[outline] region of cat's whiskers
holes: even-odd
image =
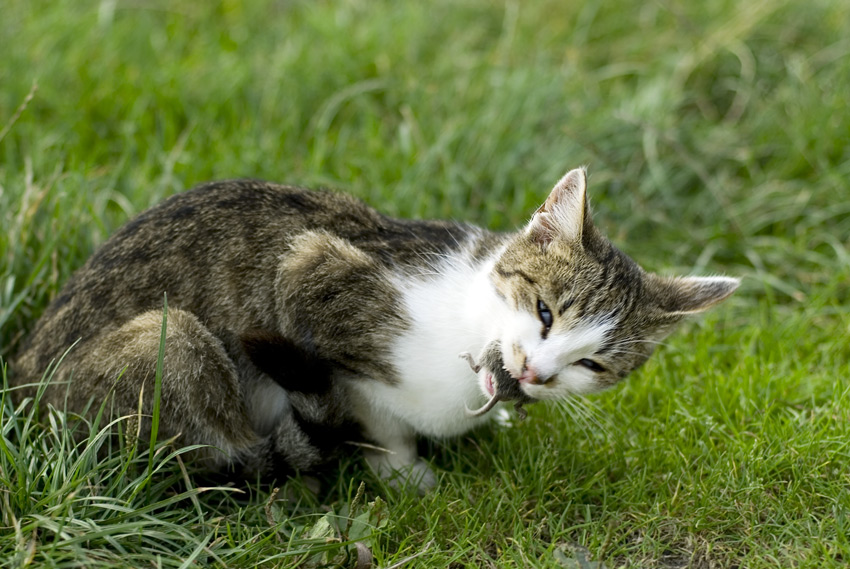
[[[560,410],[578,423],[586,432],[590,426],[608,435],[608,427],[599,420],[596,415],[602,411],[591,400],[577,396],[560,399],[557,406]]]

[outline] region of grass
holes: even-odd
[[[165,440],[151,453],[113,442],[106,424],[79,423],[83,436],[71,437],[68,418],[58,410],[41,413],[3,392],[0,425],[0,567],[356,566],[357,540],[369,547],[375,567],[843,567],[850,559],[850,340],[850,158],[848,5],[840,0],[736,2],[430,2],[164,2],[12,0],[4,4],[0,40],[0,356],[8,358],[70,273],[121,223],[166,196],[208,179],[248,176],[346,190],[393,215],[460,218],[503,230],[522,224],[564,170],[588,163],[596,220],[620,246],[652,271],[741,274],[743,289],[724,307],[687,325],[635,376],[610,392],[564,405],[533,405],[528,420],[511,428],[488,427],[456,440],[426,442],[441,485],[423,498],[393,492],[371,476],[354,455],[324,477],[318,495],[304,478],[242,488],[205,487]]]

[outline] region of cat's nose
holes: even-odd
[[[525,367],[519,379],[519,383],[524,383],[532,385],[544,385],[552,381],[553,377],[541,377],[534,368],[529,367]]]

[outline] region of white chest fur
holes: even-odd
[[[472,265],[464,259],[450,259],[439,265],[432,274],[400,280],[399,287],[403,293],[403,303],[410,320],[410,327],[392,346],[393,362],[400,375],[399,384],[391,385],[375,382],[360,382],[358,388],[364,403],[372,407],[371,412],[380,416],[385,424],[398,422],[420,434],[439,437],[457,435],[488,419],[468,416],[464,407],[477,408],[485,401],[477,376],[459,356],[461,352],[478,353],[487,342],[498,337],[500,306],[504,303],[497,295],[489,278],[491,263]]]

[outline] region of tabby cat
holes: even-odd
[[[425,488],[434,484],[434,476],[417,455],[416,436],[445,437],[460,434],[487,420],[487,415],[468,413],[494,397],[493,373],[501,373],[526,400],[558,399],[611,387],[640,365],[683,317],[708,309],[728,297],[739,286],[736,279],[724,277],[663,277],[648,273],[610,243],[592,223],[587,201],[585,169],[568,171],[522,230],[498,234],[463,222],[390,219],[350,196],[253,181],[218,181],[172,197],[121,227],[73,276],[41,317],[13,367],[15,384],[36,383],[47,368],[73,346],[56,369],[42,402],[79,412],[107,400],[114,414],[151,413],[154,374],[160,341],[164,292],[168,303],[160,424],[162,436],[179,435],[181,443],[212,445],[202,457],[212,469],[237,463],[252,471],[279,473],[285,468],[310,470],[359,432],[368,443],[367,461],[383,477],[403,475]],[[501,346],[501,370],[483,365],[476,375],[459,353],[478,354],[491,345]],[[15,393],[34,394],[32,386]]]

